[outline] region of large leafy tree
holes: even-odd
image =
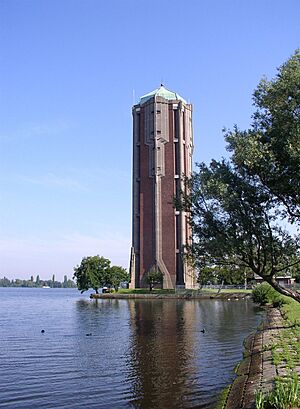
[[[111,268],[109,270],[109,276],[107,284],[108,284],[114,287],[115,291],[118,291],[119,286],[121,282],[127,282],[130,280],[130,276],[125,268],[124,268],[120,266],[111,266]]]
[[[280,286],[275,279],[276,275],[285,273],[287,269],[300,263],[298,242],[277,223],[277,215],[272,198],[251,176],[237,170],[229,163],[223,160],[222,162],[212,161],[209,167],[204,164],[199,165],[199,172],[195,172],[188,184],[187,194],[183,198],[181,203],[190,213],[194,236],[193,245],[188,250],[194,261],[199,269],[211,268],[247,270],[259,275],[281,293],[291,297],[300,302],[300,295],[295,291]]]
[[[298,49],[291,58],[278,69],[277,77],[269,81],[263,78],[254,93],[254,104],[256,108],[250,130],[242,131],[236,127],[225,135],[229,150],[232,154],[230,160],[218,162],[213,160],[209,166],[202,164],[189,182],[181,203],[190,211],[194,233],[194,242],[189,252],[193,260],[202,271],[206,269],[226,268],[251,271],[259,275],[281,293],[289,296],[300,302],[300,296],[298,292],[280,287],[275,279],[276,275],[284,274],[289,269],[299,267],[299,239],[294,237],[282,228],[282,219],[288,219],[292,223],[300,224],[300,53]]]
[[[93,288],[97,294],[99,288],[104,286],[109,280],[110,274],[110,260],[98,255],[94,256],[84,257],[79,265],[74,268],[74,277],[72,277],[76,279],[77,286],[81,293],[88,290],[89,288]]]
[[[242,131],[235,127],[233,131],[227,132],[226,137],[228,148],[232,153],[232,161],[240,172],[244,172],[256,179],[281,207],[281,210],[284,216],[288,216],[291,222],[300,223],[300,53],[298,49],[278,70],[276,77],[270,81],[263,79],[259,84],[253,95],[255,111],[251,128],[246,131]]]

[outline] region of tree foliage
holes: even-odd
[[[107,284],[108,284],[113,287],[114,287],[115,291],[118,291],[119,286],[121,282],[127,282],[130,280],[130,276],[128,273],[126,269],[120,266],[113,266],[110,268],[109,281]]]
[[[216,268],[222,270],[249,269],[263,278],[279,291],[296,299],[300,300],[299,294],[295,292],[281,288],[275,280],[275,276],[284,272],[290,267],[300,263],[298,241],[277,224],[277,216],[274,204],[267,193],[250,177],[237,171],[225,159],[222,162],[212,161],[209,167],[202,163],[199,167],[199,172],[195,172],[189,183],[188,194],[184,197],[183,204],[191,212],[194,241],[190,251],[199,269]]]
[[[241,131],[236,127],[225,135],[229,151],[233,152],[230,161],[220,161],[212,160],[209,166],[202,163],[191,179],[186,182],[186,188],[177,204],[190,212],[194,238],[193,244],[187,251],[200,271],[216,269],[237,271],[245,269],[257,274],[278,291],[300,302],[300,296],[298,292],[281,287],[276,280],[276,275],[283,275],[290,269],[300,267],[299,238],[283,229],[282,219],[288,220],[292,223],[300,223],[300,54],[297,50],[292,57],[279,68],[276,78],[270,81],[262,79],[254,93],[254,103],[256,107],[251,128],[246,131]]]
[[[198,274],[197,281],[201,287],[204,285],[211,284],[238,285],[245,284],[245,280],[252,277],[253,273],[249,275],[247,268],[240,268],[235,265],[224,266],[218,265],[213,266],[206,266],[199,269]]]
[[[146,283],[149,285],[149,289],[151,292],[154,286],[154,285],[163,283],[163,273],[157,268],[152,268],[147,274],[145,279]]]
[[[82,258],[81,264],[74,268],[74,278],[76,278],[77,286],[82,293],[90,288],[94,289],[96,293],[98,293],[98,289],[105,286],[114,287],[116,291],[122,281],[129,281],[129,275],[125,269],[119,266],[111,266],[110,260],[98,255],[96,256],[91,256]]]
[[[90,256],[82,258],[81,264],[74,268],[74,278],[76,278],[77,286],[81,293],[88,290],[89,288],[93,288],[97,294],[99,288],[104,286],[108,280],[110,264],[110,260],[98,255],[96,256]]]
[[[5,277],[4,278],[0,278],[0,287],[24,287],[37,288],[41,288],[45,286],[53,288],[72,288],[76,287],[74,281],[68,280],[66,275],[63,283],[60,282],[52,279],[44,280],[39,279],[35,282],[33,276],[31,276],[29,280],[23,279],[14,279],[10,280]]]
[[[291,58],[278,69],[277,75],[273,80],[262,79],[254,93],[253,97],[256,110],[253,116],[253,122],[251,128],[246,131],[242,131],[235,127],[233,131],[227,132],[226,137],[228,148],[232,153],[232,161],[240,172],[245,172],[258,180],[267,192],[282,207],[284,216],[288,215],[290,221],[300,223],[300,91],[300,53],[298,49]]]

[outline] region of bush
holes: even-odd
[[[272,306],[275,308],[279,308],[283,306],[283,305],[287,303],[287,302],[284,298],[279,296],[275,296],[272,301]]]
[[[258,285],[253,289],[252,294],[252,298],[254,302],[259,304],[261,305],[265,305],[271,301],[274,298],[273,295],[275,291],[270,285],[266,283],[263,283]]]
[[[253,289],[252,294],[252,298],[254,302],[259,304],[262,305],[271,304],[275,308],[282,307],[285,303],[286,305],[286,300],[281,296],[279,294],[276,290],[267,283],[263,283],[258,285]]]

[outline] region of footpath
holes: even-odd
[[[275,344],[281,335],[285,336],[285,331],[289,331],[290,327],[284,326],[284,322],[280,312],[277,308],[271,308],[267,310],[267,315],[261,327],[254,336],[250,337],[246,342],[246,348],[245,359],[242,361],[237,370],[237,377],[231,387],[226,401],[223,407],[225,409],[255,409],[255,395],[259,390],[266,394],[270,392],[274,387],[274,380],[276,376],[285,376],[289,373],[287,367],[282,363],[276,366],[272,363],[272,353],[270,346]],[[294,370],[300,375],[300,363]]]

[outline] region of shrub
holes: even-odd
[[[281,295],[280,297],[279,293],[268,284],[267,283],[263,283],[258,285],[253,289],[252,294],[252,298],[254,302],[259,304],[261,305],[265,305],[269,303],[271,303],[273,307],[282,307],[285,303],[286,305],[286,301]]]
[[[263,283],[258,285],[253,289],[252,294],[252,298],[254,302],[259,304],[261,305],[265,305],[270,302],[275,298],[275,294],[276,294],[275,290],[268,284],[267,283]]]
[[[285,303],[286,305],[286,301],[283,297],[277,296],[275,296],[272,300],[272,306],[275,308],[279,308],[283,306]]]

